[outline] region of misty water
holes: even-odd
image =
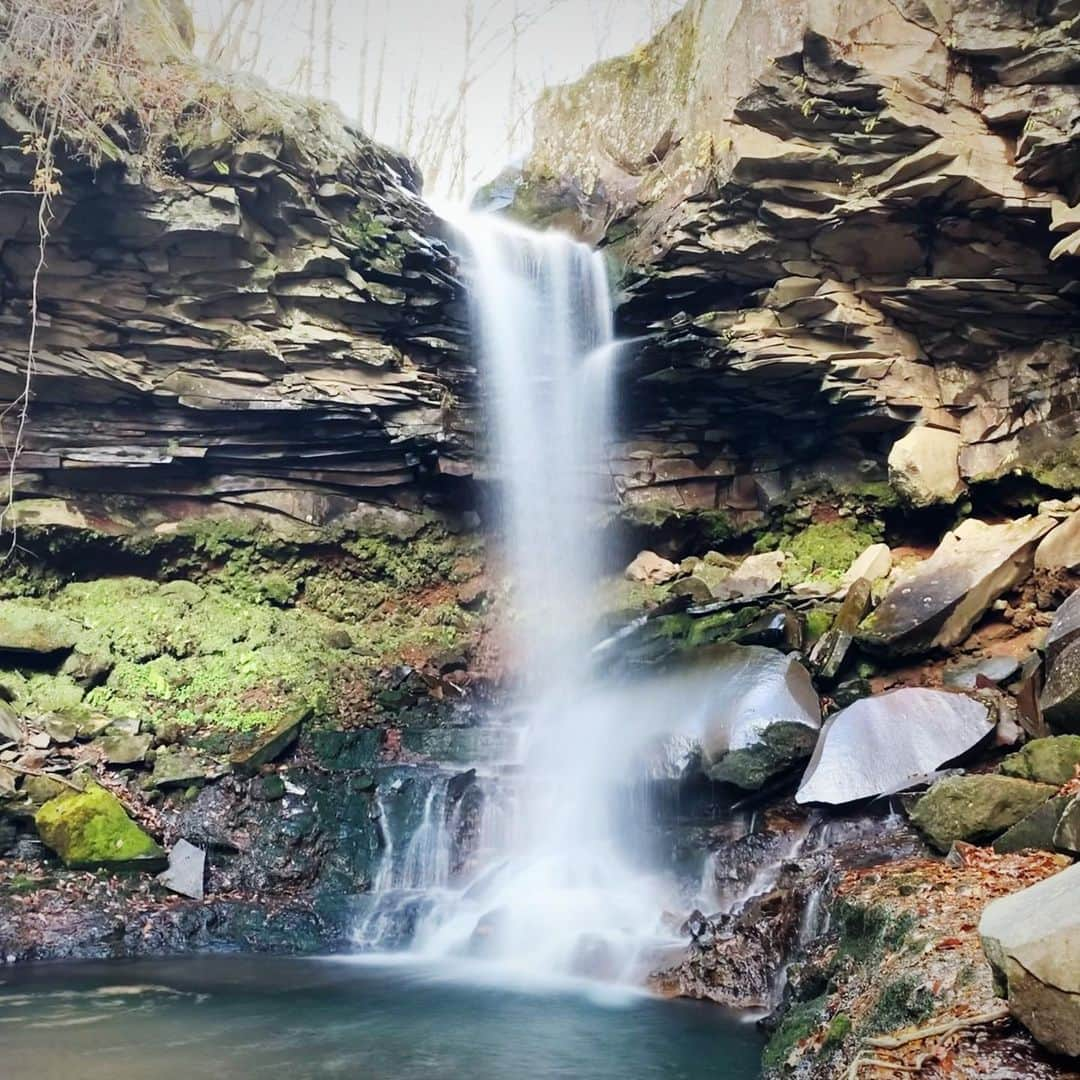
[[[142,1080],[146,1078],[275,1078],[362,1077],[366,1080],[433,1078],[564,1080],[746,1080],[757,1075],[759,1045],[753,1029],[708,1006],[627,996],[620,1004],[600,1004],[570,988],[528,995],[459,979],[451,983],[425,967],[375,967],[349,960],[219,956],[167,960],[53,965],[12,969],[0,978],[0,1074],[42,1080]]]

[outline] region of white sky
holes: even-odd
[[[311,27],[315,27],[316,45],[311,83],[316,96],[330,94],[343,111],[382,141],[411,152],[424,168],[429,195],[458,195],[451,174],[459,154],[460,115],[453,114],[465,68],[467,9],[474,9],[475,41],[472,69],[474,80],[465,98],[465,168],[456,186],[470,191],[493,176],[509,161],[524,154],[529,145],[528,108],[543,86],[574,79],[599,58],[629,52],[680,7],[681,0],[193,0],[202,49],[230,9],[236,26],[248,4],[252,8],[238,61],[282,87],[301,89]],[[515,55],[510,28],[516,16],[522,29]],[[411,139],[407,117],[410,99],[415,102]],[[330,44],[330,77],[327,83],[326,44]],[[332,30],[328,43],[325,33],[328,13]]]

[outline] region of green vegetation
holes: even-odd
[[[827,995],[823,994],[807,1001],[793,1004],[788,1008],[779,1026],[769,1040],[763,1053],[762,1064],[767,1074],[782,1070],[798,1045],[813,1034],[822,1022],[827,1005]]]
[[[1061,446],[1043,455],[1031,467],[1031,474],[1038,483],[1057,490],[1071,493],[1080,490],[1080,437],[1076,437]]]
[[[914,977],[904,976],[884,986],[875,1004],[860,1027],[860,1035],[867,1036],[890,1033],[919,1023],[933,1014],[935,1006],[934,995]]]
[[[826,584],[837,584],[858,555],[878,538],[872,530],[860,526],[849,518],[836,521],[810,525],[781,545],[789,556],[784,568],[784,584],[794,584],[809,580]]]

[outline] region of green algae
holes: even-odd
[[[97,785],[89,785],[85,791],[65,793],[45,803],[35,815],[35,823],[42,839],[70,868],[81,869],[111,868],[116,869],[143,867],[148,869],[165,865],[165,851],[129,817],[121,802],[110,792]]]

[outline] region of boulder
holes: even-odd
[[[1029,815],[1056,795],[1057,789],[1052,786],[995,774],[981,774],[946,778],[938,782],[917,803],[910,815],[912,821],[940,851],[947,852],[956,841],[975,843],[993,839]]]
[[[646,550],[640,552],[625,570],[625,577],[631,581],[655,585],[664,584],[672,580],[681,573],[678,565],[651,551]]]
[[[786,556],[781,550],[748,556],[743,562],[712,590],[713,596],[719,599],[730,599],[749,598],[765,594],[774,590],[780,585]],[[700,568],[694,572],[699,573]]]
[[[302,724],[311,711],[302,707],[286,715],[272,728],[258,736],[252,745],[234,752],[231,758],[232,765],[239,772],[253,772],[262,766],[276,760],[298,738]]]
[[[1061,787],[1074,778],[1080,763],[1080,735],[1066,735],[1036,739],[1026,744],[1020,751],[1005,758],[999,770],[1006,775]]]
[[[1055,1054],[1080,1056],[1080,906],[1076,901],[1080,891],[1080,866],[1072,866],[1030,887],[991,902],[984,910],[979,927],[983,948],[1013,1013],[1040,1043]]]
[[[894,444],[888,458],[889,480],[908,502],[917,507],[955,503],[967,488],[960,474],[959,455],[962,444],[960,436],[955,432],[924,426],[916,426]]]
[[[1055,837],[1060,820],[1070,801],[1069,797],[1054,797],[1022,819],[995,840],[992,846],[994,851],[1000,854],[1006,854],[1029,850],[1056,851]]]
[[[56,745],[68,745],[74,742],[79,732],[79,726],[75,718],[59,713],[50,713],[40,718],[39,722],[42,728]]]
[[[1050,667],[1039,703],[1044,718],[1051,727],[1059,731],[1080,733],[1080,640],[1075,640],[1056,656]]]
[[[993,731],[996,724],[985,704],[961,694],[918,688],[904,688],[860,700],[827,719],[815,752],[803,778],[796,797],[798,802],[837,805],[904,790],[977,745]]]
[[[158,883],[178,894],[197,900],[204,899],[204,888],[206,855],[203,850],[181,838],[168,853],[168,866],[157,878]]]
[[[1040,543],[1035,554],[1035,568],[1045,570],[1073,570],[1080,566],[1080,511],[1072,514],[1048,534]]]
[[[706,723],[702,741],[703,766],[710,779],[731,783],[749,791],[758,789],[769,779],[811,755],[821,724],[820,702],[807,671],[794,657],[760,646],[723,645],[704,650],[716,692],[716,708]]]
[[[0,651],[11,651],[49,654],[71,650],[83,631],[77,623],[65,617],[19,601],[0,601]]]
[[[860,627],[859,640],[868,647],[895,654],[922,653],[936,647],[948,647],[961,642],[996,599],[1031,575],[1036,543],[1055,523],[1048,517],[1029,517],[1008,523],[992,526],[971,518],[946,535],[933,555],[913,574],[897,583],[870,617]]]
[[[128,765],[140,763],[146,760],[152,741],[152,735],[129,735],[120,733],[106,736],[97,740],[92,744],[101,752],[102,760],[111,765]]]
[[[58,855],[69,868],[80,869],[135,870],[161,870],[167,863],[163,849],[129,817],[123,805],[112,793],[97,785],[91,785],[83,792],[68,792],[46,802],[35,814],[35,824],[43,842]]]
[[[858,556],[842,577],[836,595],[842,598],[857,581],[865,579],[873,584],[888,577],[892,569],[892,554],[888,544],[878,543],[869,546]]]

